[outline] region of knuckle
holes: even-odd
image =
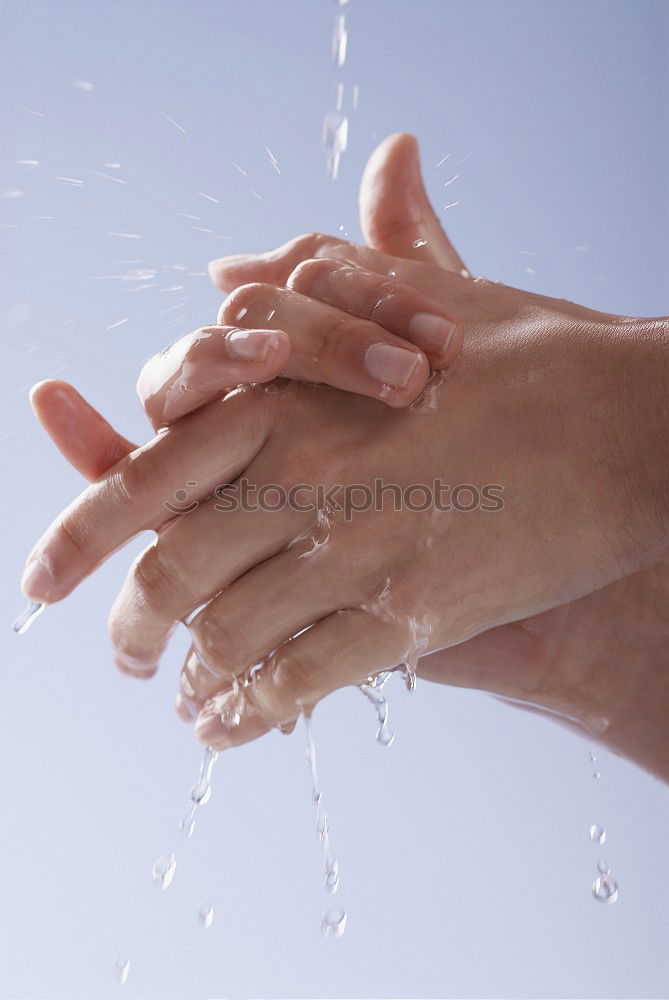
[[[392,310],[393,305],[398,295],[397,285],[391,281],[385,280],[381,280],[370,292],[370,296],[367,307],[367,314],[369,319],[383,326],[389,310]]]
[[[189,627],[194,645],[201,658],[208,667],[221,673],[229,673],[239,663],[246,645],[243,631],[229,622],[223,624],[218,616],[204,611],[194,620]]]
[[[119,506],[124,504],[141,505],[145,492],[147,479],[146,454],[141,461],[131,462],[125,462],[122,467],[109,478],[109,489],[112,497]]]
[[[325,257],[311,257],[298,263],[289,276],[286,283],[287,287],[296,291],[304,293],[311,289],[314,283],[329,273],[333,267],[333,261]]]
[[[298,705],[305,701],[309,703],[310,697],[318,691],[319,664],[314,658],[302,653],[293,653],[286,655],[278,660],[274,674],[274,687],[281,702],[285,701],[293,705]]]
[[[143,553],[135,563],[131,572],[132,583],[134,588],[138,592],[143,603],[151,607],[158,607],[164,612],[178,580],[178,572],[167,557],[163,548],[158,541],[153,546]]]
[[[319,357],[327,364],[336,364],[345,350],[346,343],[356,336],[356,333],[360,332],[360,320],[343,315],[331,324],[324,325],[320,332]]]
[[[249,312],[263,304],[270,286],[259,282],[242,285],[232,291],[220,307],[217,321],[221,325],[233,325],[242,323]]]
[[[76,558],[85,558],[89,549],[89,541],[82,525],[75,515],[69,515],[65,514],[57,525],[55,531],[55,542],[58,547],[73,553]]]

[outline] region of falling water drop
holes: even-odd
[[[611,873],[611,869],[607,862],[602,858],[598,863],[598,870],[601,875],[609,876]]]
[[[176,858],[174,854],[170,854],[159,857],[153,864],[152,869],[152,877],[155,884],[163,890],[168,889],[173,880],[176,869]]]
[[[606,839],[606,833],[605,829],[593,823],[589,828],[588,832],[590,840],[594,843],[600,845],[604,843]]]
[[[114,979],[118,985],[124,985],[127,981],[130,969],[130,961],[125,958],[120,958],[115,961],[113,972]]]
[[[597,755],[594,751],[590,751],[589,756],[590,761],[593,763],[597,761]]]
[[[347,921],[347,913],[342,907],[330,907],[323,916],[322,925],[323,934],[327,937],[337,938],[343,936]]]
[[[619,893],[619,889],[617,883],[609,871],[607,874],[601,874],[594,880],[592,888],[593,897],[599,902],[606,904],[612,904],[618,901]]]
[[[599,770],[595,770],[592,775],[593,779],[598,780],[599,780],[601,775]]]
[[[30,602],[24,612],[15,619],[13,623],[13,631],[20,635],[25,633],[34,621],[44,610],[46,606],[44,603]]]
[[[203,929],[208,929],[212,926],[214,915],[213,905],[205,904],[200,907],[198,915],[199,922]]]

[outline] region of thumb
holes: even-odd
[[[95,480],[137,447],[118,433],[70,384],[60,380],[45,380],[32,388],[30,398],[35,415],[51,439],[71,465],[90,481]]]
[[[359,209],[361,228],[369,246],[388,254],[435,263],[448,270],[461,272],[465,266],[443,229],[428,199],[421,176],[417,140],[409,133],[396,133],[386,138],[373,152],[364,170],[359,193]]]

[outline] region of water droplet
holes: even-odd
[[[190,838],[193,835],[195,827],[195,820],[193,816],[188,816],[190,817],[185,817],[180,821],[179,826],[180,829],[186,837]]]
[[[335,18],[335,23],[332,46],[333,56],[336,65],[340,68],[343,66],[346,59],[347,43],[348,34],[346,27],[346,21],[345,14],[338,14]]]
[[[325,888],[332,894],[336,893],[339,887],[339,866],[338,862],[330,852],[325,859]]]
[[[46,606],[44,603],[30,602],[24,612],[15,619],[13,623],[13,631],[20,635],[25,633],[34,621],[44,610]]]
[[[598,869],[599,873],[603,875],[607,875],[607,876],[611,874],[611,869],[607,862],[602,858],[598,863]]]
[[[594,751],[590,751],[589,756],[590,761],[594,763],[595,762],[597,761],[597,755]]]
[[[599,845],[603,844],[606,839],[606,833],[605,829],[593,823],[589,828],[588,832],[591,841]]]
[[[211,786],[208,780],[204,779],[197,782],[192,788],[190,794],[191,800],[198,805],[205,805],[209,800],[211,796]]]
[[[322,138],[323,144],[326,151],[327,169],[333,180],[337,180],[341,156],[348,146],[348,118],[340,111],[331,111],[324,117]]]
[[[118,985],[124,985],[127,981],[130,969],[130,961],[125,958],[120,958],[115,961],[113,972],[114,979]]]
[[[168,889],[172,882],[176,869],[176,858],[174,854],[170,854],[159,857],[153,864],[152,869],[152,877],[156,885],[163,890]]]
[[[617,902],[619,895],[619,889],[617,883],[610,872],[606,874],[600,874],[594,881],[592,887],[592,893],[594,898],[599,902],[606,904],[612,904]]]
[[[199,922],[203,929],[208,929],[212,926],[214,915],[213,905],[205,904],[200,907],[198,915]]]
[[[376,735],[376,739],[379,744],[385,748],[390,747],[394,741],[395,735],[393,731],[385,724],[379,728]]]
[[[593,770],[593,779],[599,780],[600,778],[600,772],[599,770],[595,770],[594,772]]]
[[[426,245],[428,241],[426,239],[420,238],[413,241],[413,246],[416,250],[417,249]]]
[[[322,928],[323,934],[327,937],[341,937],[345,931],[347,920],[347,913],[342,907],[331,907],[325,913],[322,920]]]

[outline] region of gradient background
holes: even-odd
[[[661,2],[449,2],[441,0],[350,0],[348,63],[337,72],[330,51],[335,5],[327,0],[208,2],[4,0],[2,17],[2,189],[24,194],[0,199],[0,303],[3,349],[0,437],[4,454],[3,695],[0,704],[0,994],[4,997],[575,997],[666,997],[669,991],[668,790],[624,761],[601,754],[601,781],[592,780],[588,741],[478,693],[420,685],[412,698],[393,680],[391,712],[398,739],[388,752],[375,745],[373,712],[356,691],[341,692],[317,710],[315,733],[350,925],[341,941],[322,940],[319,924],[325,905],[301,728],[290,738],[275,734],[222,758],[214,790],[192,842],[186,842],[176,827],[201,757],[199,748],[171,708],[187,635],[177,635],[158,678],[146,686],[115,674],[105,633],[105,616],[140,538],[19,639],[8,628],[23,602],[17,586],[25,555],[42,529],[82,486],[34,422],[26,397],[32,383],[55,374],[71,380],[131,439],[149,436],[133,387],[142,362],[167,342],[214,317],[219,297],[203,274],[207,260],[227,251],[266,248],[307,229],[344,230],[357,239],[356,186],[364,161],[378,140],[400,128],[419,135],[430,191],[446,218],[450,233],[474,272],[621,314],[666,314],[668,246],[668,6]],[[327,179],[319,133],[339,79],[361,89],[338,182]],[[606,856],[621,884],[620,902],[611,908],[594,904],[589,890],[600,855]],[[149,877],[153,858],[171,849],[178,852],[178,872],[169,893],[156,892]],[[113,278],[132,266],[160,269],[149,289]],[[123,992],[113,983],[112,966],[119,953],[132,959],[131,975]],[[197,908],[209,900],[217,910],[209,933],[198,927]],[[593,821],[607,826],[606,848],[591,846],[586,830]],[[126,186],[90,174],[90,170],[114,173]],[[275,152],[282,174],[274,173],[264,146]],[[82,186],[65,186],[55,176],[82,178]],[[92,92],[71,86],[75,79],[93,82]],[[140,234],[133,240],[106,235],[114,231]]]

